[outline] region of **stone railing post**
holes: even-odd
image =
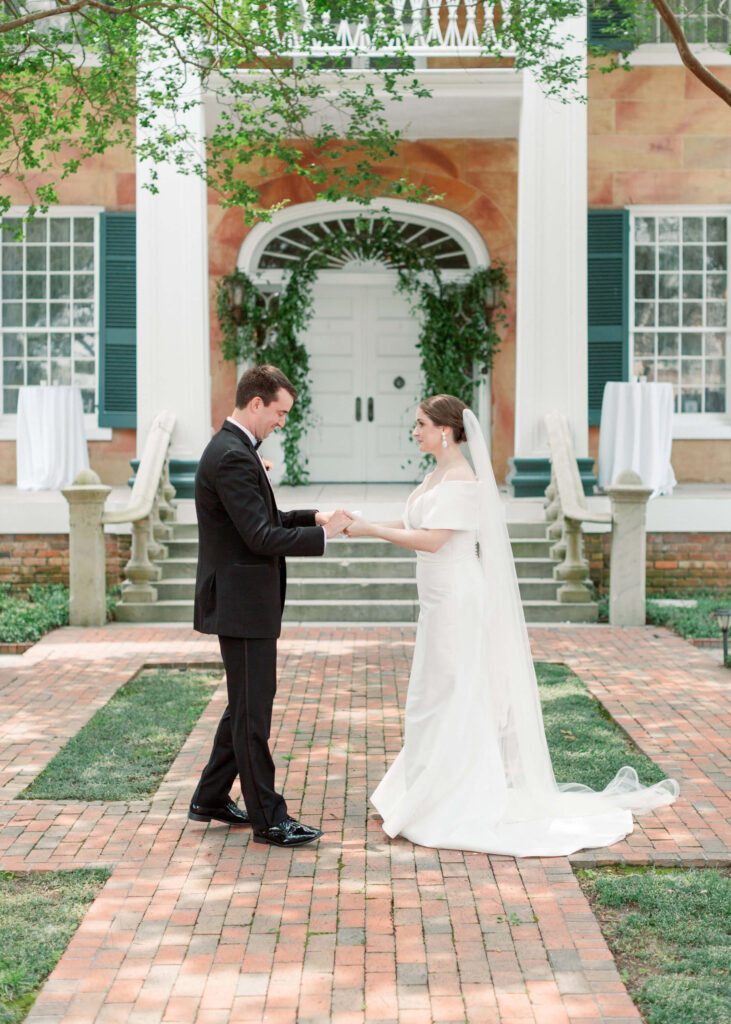
[[[87,469],[80,472],[72,485],[61,491],[69,504],[69,567],[70,589],[69,619],[72,626],[99,626],[106,622],[105,538],[102,518],[104,505],[111,488],[102,484],[98,475],[93,470]]]
[[[587,602],[593,600],[593,593],[589,573],[589,567],[583,555],[583,535],[581,522],[564,516],[565,559],[554,570],[554,578],[563,581],[557,592],[557,599],[562,603]],[[554,545],[553,551],[558,545]]]
[[[643,626],[646,620],[646,507],[652,488],[645,486],[638,474],[630,470],[624,470],[607,490],[612,506],[612,533],[610,563],[609,622],[613,626]]]

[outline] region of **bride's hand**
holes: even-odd
[[[355,538],[366,537],[371,535],[372,524],[360,517],[355,517],[345,530],[345,535],[351,538]]]

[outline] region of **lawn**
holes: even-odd
[[[40,988],[61,956],[91,903],[97,895],[110,873],[103,870],[74,870],[20,875],[0,871],[0,1024],[16,1024],[26,1016]]]
[[[145,671],[120,689],[63,748],[20,796],[26,799],[127,801],[146,798],[154,793],[210,699],[220,677],[207,672],[182,669],[160,669]]]
[[[629,990],[647,1024],[729,1024],[731,1017],[731,880],[729,873],[710,869],[696,870],[624,869],[578,870],[577,876],[590,901]]]
[[[663,771],[638,750],[596,699],[592,697],[580,679],[565,664],[537,663],[536,667],[548,744],[557,782],[580,782],[596,789],[602,789],[612,780],[619,769],[625,765],[633,766],[637,771],[641,782],[647,786],[664,778]]]

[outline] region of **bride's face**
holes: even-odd
[[[435,454],[441,450],[442,444],[442,427],[437,426],[424,412],[421,408],[417,409],[415,426],[413,432],[413,437],[417,441],[420,451],[426,454]]]

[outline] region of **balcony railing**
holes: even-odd
[[[394,54],[403,51],[416,58],[455,57],[478,57],[484,54],[484,39],[494,37],[497,28],[507,24],[509,13],[498,3],[489,3],[484,0],[395,0],[384,9],[389,13],[379,15],[376,4],[374,17],[356,22],[345,20],[336,21],[326,14],[317,21],[313,18],[306,1],[302,0],[303,33],[288,32],[284,41],[289,53],[294,56],[329,56],[370,57]],[[327,42],[317,41],[327,38]]]

